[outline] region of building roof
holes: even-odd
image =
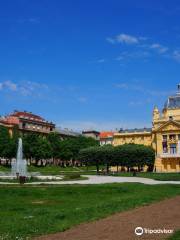
[[[84,130],[83,132],[82,130],[82,134],[91,134],[91,133],[99,135],[101,133],[95,130]]]
[[[142,132],[151,132],[152,130],[152,128],[148,128],[144,127],[145,128],[141,128],[127,129],[120,129],[119,133],[134,133],[139,132],[137,133]]]
[[[168,97],[167,101],[165,102],[164,109],[169,109],[180,108],[180,84],[178,84],[178,90],[176,94]]]
[[[0,118],[0,122],[4,124],[11,125],[18,125],[19,123],[19,119],[18,118],[13,116],[11,116],[4,118],[5,117]]]
[[[10,116],[14,116],[15,117],[29,119],[37,121],[45,121],[45,119],[41,117],[30,112],[22,111],[14,111],[14,113],[10,114]]]
[[[42,125],[46,125],[54,127],[55,125],[54,123],[46,121],[46,120],[38,115],[36,115],[30,112],[22,111],[14,111],[14,112],[4,117],[1,117],[0,120],[2,122],[5,124],[19,125],[20,121],[23,121],[30,122]]]
[[[114,133],[115,132],[106,131],[108,132],[101,132],[100,135],[100,139],[103,138],[109,138],[113,137]]]
[[[169,109],[180,108],[180,94],[176,94],[178,95],[171,96],[169,97],[164,106],[165,109]]]
[[[65,136],[69,136],[76,137],[80,136],[81,134],[77,132],[75,132],[71,130],[66,129],[56,128],[55,131],[61,135]]]

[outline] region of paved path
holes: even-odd
[[[152,233],[150,234],[146,233],[144,228],[152,230],[156,229],[163,230],[171,230],[168,232],[174,232],[180,228],[180,196],[171,199],[167,199],[163,201],[149,205],[149,206],[140,207],[135,209],[113,215],[103,219],[89,223],[81,224],[66,231],[54,234],[51,234],[34,239],[39,240],[140,240],[145,239],[150,240],[154,240],[165,239],[169,237],[171,233]],[[134,233],[136,227],[142,227],[144,232],[141,236],[136,236],[135,231]]]
[[[159,184],[180,184],[180,181],[160,181],[147,178],[135,177],[123,177],[105,176],[87,175],[83,175],[84,177],[88,177],[88,179],[86,180],[82,180],[64,181],[50,181],[52,182],[46,181],[41,181],[43,182],[38,181],[38,182],[27,183],[25,184],[30,185],[49,184],[54,185],[65,184],[94,184],[113,183],[122,183],[129,182],[136,183],[140,183],[152,185]],[[1,184],[17,184],[19,183],[1,182],[0,183]]]

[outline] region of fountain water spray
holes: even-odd
[[[21,176],[26,177],[27,175],[27,163],[25,159],[23,159],[23,151],[22,138],[19,138],[18,141],[18,145],[17,156],[16,161],[14,158],[12,161],[11,168],[11,172],[13,176]]]

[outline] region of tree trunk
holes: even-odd
[[[106,169],[108,175],[109,173],[109,164],[107,162]]]
[[[99,164],[97,164],[96,167],[97,170],[97,174],[99,174]]]
[[[117,164],[117,174],[119,171],[119,164]]]

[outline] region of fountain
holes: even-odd
[[[23,159],[23,149],[22,140],[20,137],[18,140],[18,145],[17,156],[16,160],[14,159],[12,159],[11,168],[11,174],[12,176],[23,177],[27,177],[27,163],[25,159]]]
[[[42,180],[48,179],[46,180],[61,180],[62,178],[62,176],[43,176],[38,172],[27,172],[27,162],[24,158],[23,160],[23,149],[22,138],[19,138],[18,141],[17,157],[11,160],[11,172],[0,172],[0,180],[7,179],[13,179],[17,178],[21,184],[25,183],[27,178],[31,178],[31,177]]]

